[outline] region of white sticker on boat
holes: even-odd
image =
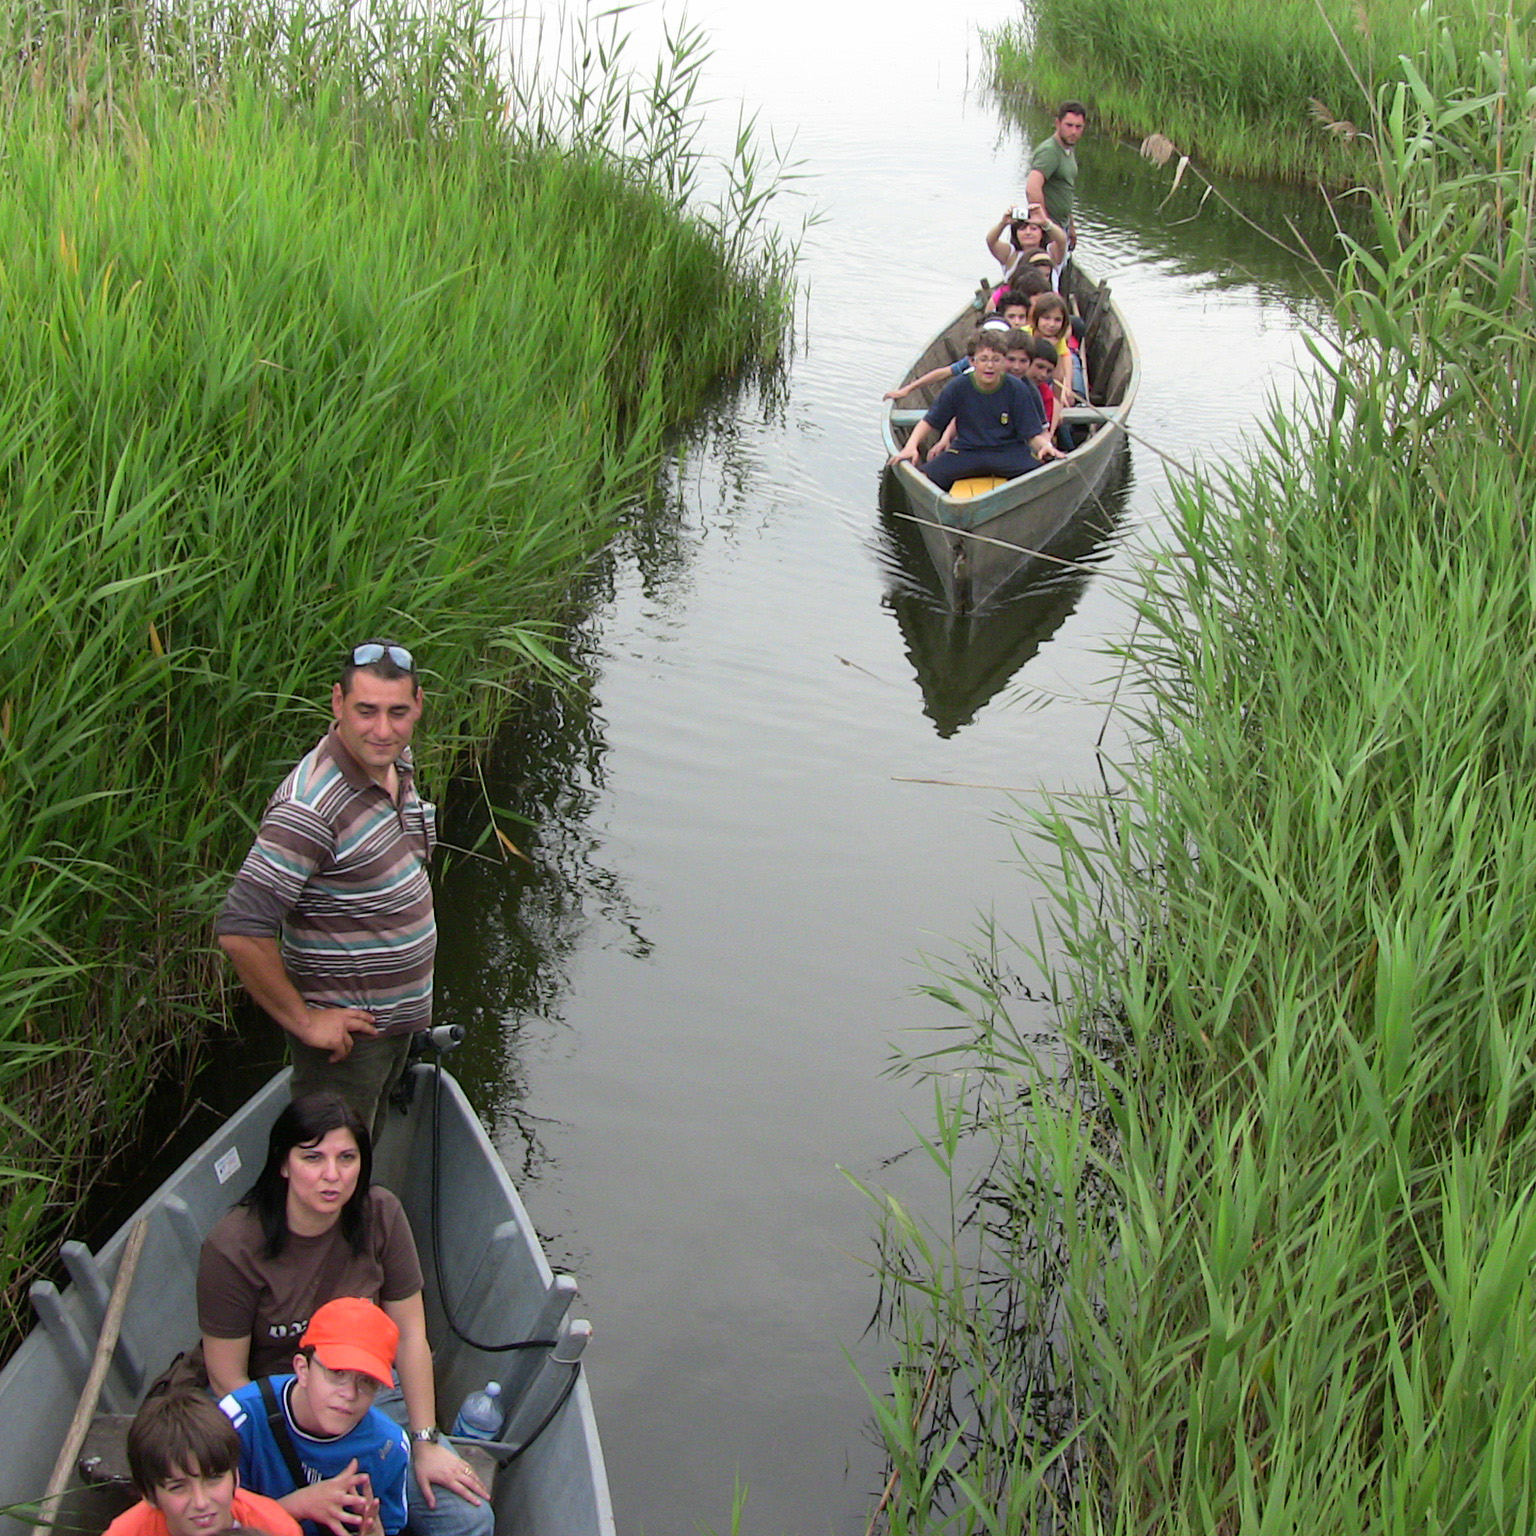
[[[231,1147],[214,1162],[214,1170],[220,1186],[224,1184],[241,1168],[240,1154],[237,1147]]]

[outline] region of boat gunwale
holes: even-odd
[[[1100,428],[1068,454],[973,498],[957,498],[941,490],[907,460],[894,466],[894,472],[914,508],[922,507],[947,528],[977,534],[991,521],[1050,495],[1068,475],[1085,472],[1085,468],[1110,452],[1125,431],[1125,422],[1141,382],[1139,350],[1112,291],[1106,294],[1104,316],[1106,342],[1119,337],[1128,352],[1126,380],[1119,399],[1101,406],[1089,406],[1100,418]],[[946,338],[967,339],[977,322],[977,309],[969,303],[929,341],[909,370],[903,384],[921,376],[923,362]],[[882,437],[889,459],[903,446],[910,429],[898,443],[895,417],[899,402],[888,400],[882,418]],[[1096,293],[1102,288],[1079,269],[1077,274],[1085,292]],[[1084,479],[1097,479],[1096,471]]]
[[[195,1252],[210,1223],[225,1212],[264,1158],[269,1126],[288,1097],[288,1071],[277,1073],[195,1148],[85,1261],[110,1285],[135,1224],[148,1218],[149,1242],[119,1341],[97,1413],[129,1411],[178,1345],[196,1339],[195,1312],[186,1314],[186,1329],[167,1332],[167,1299],[195,1289]],[[83,1374],[59,1333],[39,1316],[0,1370],[0,1403],[12,1409],[12,1423],[27,1430],[28,1452],[11,1454],[0,1467],[0,1536],[29,1536],[35,1520],[26,1512],[39,1499],[80,1392]],[[498,1517],[507,1503],[520,1507],[517,1486],[541,1488],[535,1502],[558,1498],[566,1509],[569,1489],[581,1487],[582,1518],[571,1526],[591,1536],[612,1536],[615,1527],[604,1457],[584,1365],[565,1399],[513,1469],[505,1500],[497,1480]],[[443,1072],[441,1108],[461,1122],[463,1132],[484,1146],[485,1174],[500,1188],[519,1236],[519,1265],[530,1266],[547,1289],[554,1274],[510,1174],[457,1080]],[[73,1281],[46,1288],[65,1328],[89,1353],[100,1321],[91,1292]],[[94,1510],[106,1496],[73,1481],[57,1516],[65,1524]],[[394,1149],[396,1158],[412,1165],[422,1135],[430,1133],[420,1121],[398,1128],[410,1145]],[[433,1088],[423,1080],[430,1067],[413,1068],[420,1114],[426,1115]],[[412,1218],[425,1270],[429,1268],[431,1236]],[[508,1526],[498,1519],[498,1530],[519,1529],[526,1522],[512,1509]],[[159,1264],[162,1282],[152,1293],[147,1284]],[[382,1163],[389,1161],[390,1143],[384,1139]]]

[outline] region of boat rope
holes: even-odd
[[[894,511],[892,515],[925,527],[930,527],[961,538],[986,543],[1086,574],[1094,574],[1108,580],[1122,582],[1128,585],[1141,585],[1135,578],[1104,570],[1102,566],[1053,555],[1045,551],[1033,549],[973,531],[917,516],[911,513]]]
[[[548,1411],[524,1440],[510,1449],[503,1461],[508,1462],[515,1460],[537,1441],[558,1415],[573,1391],[580,1374],[581,1361],[571,1362],[572,1368],[560,1393]]]
[[[1104,409],[1085,399],[1078,408],[1096,412],[1103,425],[1117,425],[1128,438],[1154,454],[1186,480],[1193,482],[1197,481],[1212,495],[1234,509],[1240,506],[1235,495],[1204,477],[1196,466],[1182,462],[1127,424],[1124,419],[1111,416]]]

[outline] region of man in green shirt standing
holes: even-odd
[[[1077,240],[1073,211],[1077,165],[1075,149],[1086,127],[1086,109],[1080,101],[1063,102],[1057,111],[1054,134],[1033,148],[1030,168],[1026,180],[1026,199],[1031,206],[1042,205],[1052,220],[1066,231],[1069,249],[1074,248]]]

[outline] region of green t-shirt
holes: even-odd
[[[1044,199],[1047,212],[1053,221],[1066,228],[1072,216],[1077,168],[1074,149],[1064,147],[1054,134],[1035,146],[1032,152],[1030,169],[1040,171],[1044,177]]]

